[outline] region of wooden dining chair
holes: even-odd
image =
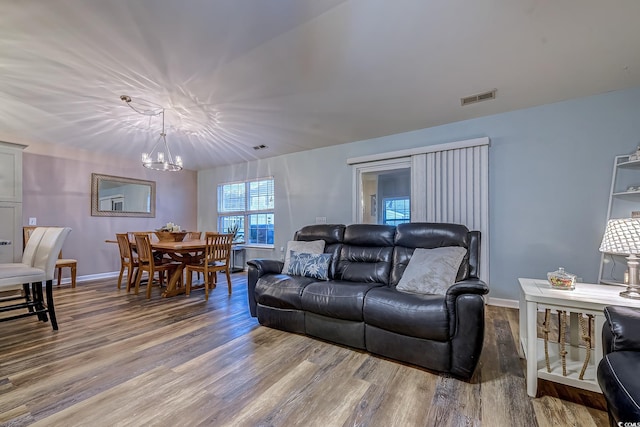
[[[232,294],[232,287],[230,275],[230,257],[233,238],[233,234],[219,234],[208,231],[205,235],[206,244],[204,258],[197,264],[188,264],[186,267],[187,280],[186,285],[186,295],[189,297],[192,285],[192,272],[202,272],[204,278],[205,300],[208,300],[209,293],[209,289],[216,286],[216,278],[217,272],[225,271],[228,285],[228,293]]]
[[[187,235],[185,236],[186,240],[200,240],[202,237],[202,232],[200,231],[190,231],[192,232],[187,232]],[[197,279],[200,280],[200,272],[197,272]]]
[[[62,257],[62,251],[59,252],[55,267],[57,272],[57,286],[61,286],[62,272],[62,268],[70,268],[71,287],[74,288],[76,287],[77,270],[77,259],[67,259]],[[23,226],[23,250],[32,233],[36,226]]]
[[[181,265],[178,263],[160,261],[154,258],[151,246],[149,234],[144,232],[139,233],[134,233],[136,245],[136,249],[138,256],[138,272],[135,285],[135,294],[139,294],[139,287],[141,282],[142,272],[146,271],[148,273],[148,277],[146,295],[147,299],[151,299],[151,290],[155,273],[158,272],[160,285],[165,271],[171,273]]]
[[[126,290],[129,292],[133,283],[134,274],[138,266],[138,262],[137,255],[132,251],[128,233],[116,233],[119,249],[121,261],[121,267],[117,285],[118,289],[121,289],[121,284],[125,269],[127,269],[127,275]]]
[[[192,232],[187,232],[187,235],[185,236],[187,240],[197,240],[201,239],[202,233],[203,232],[197,231],[190,231]]]

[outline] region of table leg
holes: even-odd
[[[181,264],[172,274],[169,280],[167,285],[167,289],[162,293],[162,298],[170,297],[185,293],[185,288],[182,284],[182,280],[181,280],[185,266],[185,264]]]
[[[526,323],[527,329],[527,380],[527,392],[529,396],[536,397],[537,391],[537,372],[538,368],[537,355],[537,302],[527,302],[527,319]]]

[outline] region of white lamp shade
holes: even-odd
[[[640,219],[630,218],[612,219],[608,221],[606,228],[599,250],[602,252],[627,255],[634,254],[640,254]]]

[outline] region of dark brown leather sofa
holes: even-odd
[[[264,326],[308,335],[373,353],[468,380],[472,376],[480,356],[484,335],[484,295],[488,293],[488,286],[478,278],[480,233],[457,224],[425,223],[408,223],[395,226],[357,224],[351,225],[310,225],[296,232],[294,239],[300,241],[325,240],[324,252],[332,254],[328,281],[301,276],[291,276],[281,273],[283,261],[255,259],[248,262],[248,295],[251,314]],[[467,252],[458,271],[455,284],[450,287],[445,295],[411,294],[398,291],[396,287],[413,253],[416,248],[435,248],[445,246],[462,246]]]
[[[640,365],[640,309],[620,306],[610,306],[605,308],[604,312],[606,320],[602,332],[604,358],[600,361],[597,371],[597,378],[607,404],[610,422],[610,426],[629,425],[640,425],[640,381],[638,377],[638,369]]]

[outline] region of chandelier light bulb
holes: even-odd
[[[157,160],[159,163],[163,163],[164,161],[164,153],[162,152],[158,152],[157,155]]]

